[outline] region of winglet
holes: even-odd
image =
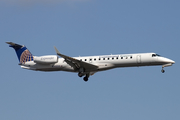
[[[54,45],[55,52],[56,50],[57,55],[60,54],[60,53],[56,47]]]
[[[57,54],[58,55],[63,58],[68,58],[68,56],[61,54],[55,46],[54,47],[54,48]]]

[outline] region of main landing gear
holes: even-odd
[[[85,76],[83,79],[86,83],[88,81],[88,77]]]
[[[85,76],[83,79],[86,83],[87,82],[89,77],[89,73],[87,74],[86,75],[82,73],[78,73],[78,76],[81,77],[85,75]]]
[[[79,78],[80,77],[84,76],[84,74],[80,72],[78,74]]]
[[[87,82],[89,77],[89,73],[87,74],[86,75],[83,79],[86,83]]]

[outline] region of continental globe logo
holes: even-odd
[[[27,48],[26,51],[25,49],[21,55],[20,59],[20,63],[24,64],[25,62],[29,61],[33,61],[33,56]]]

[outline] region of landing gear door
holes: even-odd
[[[138,64],[142,63],[141,62],[141,55],[137,55],[136,59]]]

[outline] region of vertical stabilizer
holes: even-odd
[[[20,64],[23,64],[28,61],[33,61],[33,56],[27,48],[23,45],[16,44],[11,42],[5,42],[10,45],[8,46],[11,47],[15,49],[17,56],[19,60]]]

